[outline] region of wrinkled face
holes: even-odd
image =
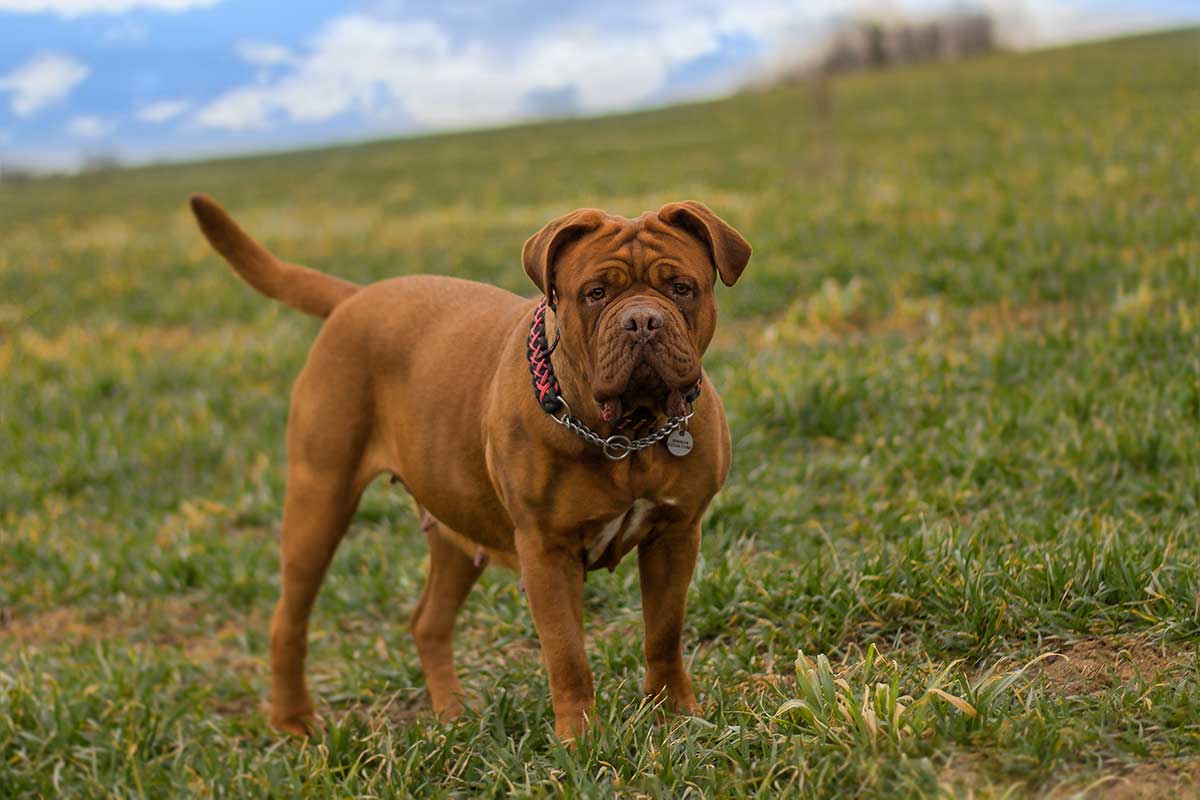
[[[684,414],[686,396],[701,377],[700,358],[712,339],[717,319],[714,286],[717,275],[716,253],[702,223],[688,215],[682,222],[650,213],[633,220],[593,212],[575,212],[587,218],[559,238],[558,247],[549,249],[544,276],[557,302],[557,319],[568,356],[582,371],[603,417],[611,421],[626,415]],[[713,214],[711,218],[746,246],[738,273],[749,257],[749,246]]]
[[[555,283],[562,335],[586,370],[593,396],[607,419],[642,408],[652,412],[682,413],[684,397],[700,378],[700,358],[712,338],[717,318],[714,291],[715,271],[706,247],[690,234],[647,215],[633,222],[611,218],[601,228],[566,247],[558,264]]]

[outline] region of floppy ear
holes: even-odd
[[[728,286],[732,286],[738,279],[747,265],[752,253],[751,245],[734,229],[703,204],[692,201],[665,204],[659,211],[659,220],[686,230],[695,236],[707,246],[721,280]]]
[[[600,226],[605,215],[603,211],[596,209],[579,209],[549,222],[538,232],[529,238],[523,246],[522,257],[525,270],[533,283],[550,299],[553,291],[553,273],[555,257],[565,245]]]

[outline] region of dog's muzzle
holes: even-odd
[[[630,409],[637,404],[666,408],[672,414],[670,397],[688,392],[698,381],[700,374],[699,358],[686,334],[686,324],[676,308],[640,296],[627,301],[609,311],[601,321],[596,336],[595,360],[592,387],[594,397],[602,407],[610,401],[619,400]]]

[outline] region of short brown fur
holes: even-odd
[[[463,690],[455,670],[451,642],[455,615],[487,562],[519,570],[542,646],[559,737],[570,741],[583,729],[594,705],[593,680],[584,649],[583,588],[585,570],[614,565],[636,547],[645,619],[646,693],[664,694],[677,712],[696,713],[700,708],[682,660],[680,637],[688,588],[699,549],[701,517],[730,468],[729,434],[721,401],[699,366],[716,324],[715,278],[732,285],[750,258],[750,246],[730,227],[698,202],[673,203],[631,221],[586,208],[553,221],[526,242],[522,260],[531,280],[557,304],[546,324],[562,338],[552,362],[574,415],[604,436],[648,423],[648,417],[605,420],[601,408],[644,408],[659,418],[683,408],[683,394],[699,379],[703,387],[688,429],[696,441],[692,453],[677,458],[659,444],[616,462],[553,422],[533,398],[525,350],[536,302],[487,285],[446,277],[409,275],[362,287],[276,258],[252,239],[212,199],[196,194],[190,204],[205,236],[248,283],[265,294],[309,314],[328,318],[293,389],[287,435],[288,465],[281,542],[282,593],[271,624],[271,723],[283,730],[304,735],[316,721],[304,674],[308,618],[325,573],[367,484],[382,473],[397,477],[413,497],[430,545],[430,573],[410,622],[435,713],[445,720],[463,711]],[[604,554],[585,564],[590,546]]]

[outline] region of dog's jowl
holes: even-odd
[[[253,288],[296,309],[327,319],[293,389],[287,432],[287,486],[281,540],[282,592],[271,623],[271,723],[286,731],[305,734],[315,721],[304,673],[308,617],[327,568],[369,481],[390,474],[410,492],[430,546],[430,572],[410,622],[435,713],[448,720],[463,710],[463,691],[454,666],[452,635],[456,613],[486,564],[501,564],[519,571],[542,646],[559,737],[569,740],[582,730],[594,705],[593,681],[584,648],[583,589],[586,570],[614,566],[636,548],[644,612],[645,689],[682,713],[700,710],[682,659],[680,635],[706,507],[727,476],[731,445],[722,403],[700,367],[716,323],[715,282],[733,285],[747,265],[752,249],[738,233],[699,202],[672,203],[631,220],[584,208],[552,221],[525,242],[524,268],[542,295],[533,301],[491,286],[447,277],[407,276],[362,286],[279,260],[250,238],[212,199],[194,195],[191,207],[207,239]]]

